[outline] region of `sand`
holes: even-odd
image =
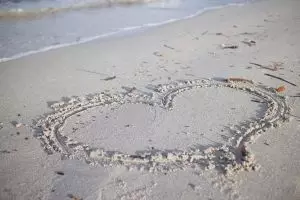
[[[0,63],[0,113],[1,199],[116,199],[300,199],[300,140],[299,111],[300,59],[299,39],[300,25],[299,2],[291,0],[285,1],[269,0],[207,12],[200,16],[129,35],[98,40],[88,43],[49,51],[6,62]],[[229,77],[244,78],[252,82],[226,82]],[[266,73],[281,77],[295,84],[291,84],[265,75]],[[285,92],[275,92],[279,86],[285,86]],[[263,65],[254,65],[249,62]]]

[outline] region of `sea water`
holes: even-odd
[[[0,0],[0,62],[1,62],[52,49],[70,45],[74,45],[92,40],[111,36],[128,32],[132,33],[139,30],[162,25],[184,19],[190,18],[198,15],[206,11],[219,8],[230,5],[242,5],[250,1],[248,0]]]

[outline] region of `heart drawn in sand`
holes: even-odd
[[[246,167],[255,168],[255,165],[246,147],[257,136],[268,129],[279,125],[281,121],[286,121],[289,109],[284,98],[280,96],[272,89],[259,85],[248,83],[242,83],[238,84],[201,79],[202,80],[192,80],[178,81],[163,85],[151,86],[153,92],[147,93],[134,89],[130,89],[125,93],[108,94],[103,93],[81,98],[77,97],[64,102],[52,104],[53,112],[38,121],[36,130],[43,131],[38,137],[42,142],[42,146],[49,153],[55,151],[60,152],[64,157],[84,160],[89,164],[114,165],[123,165],[129,168],[137,168],[141,170],[158,171],[166,171],[182,169],[187,167],[216,168],[226,172],[233,171]],[[250,101],[250,96],[255,103],[251,106],[262,104],[258,117],[256,109],[246,110],[244,106],[237,102],[244,102],[246,97]],[[227,102],[221,102],[226,97]]]

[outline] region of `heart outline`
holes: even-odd
[[[90,164],[98,164],[106,166],[120,165],[124,165],[129,168],[136,167],[150,171],[172,171],[189,167],[199,166],[203,168],[212,168],[216,167],[224,172],[228,172],[237,171],[244,168],[255,168],[256,164],[246,148],[251,139],[269,128],[275,127],[281,122],[287,120],[290,109],[286,103],[286,99],[276,93],[274,89],[252,83],[237,83],[215,81],[208,79],[198,79],[196,80],[179,80],[168,84],[152,86],[153,93],[146,95],[143,93],[132,90],[125,93],[118,93],[114,94],[104,93],[97,94],[83,98],[76,97],[67,102],[62,102],[52,105],[53,113],[47,115],[38,120],[35,130],[42,132],[38,137],[45,151],[49,153],[53,151],[60,152],[63,157],[82,160]],[[85,110],[95,107],[116,104],[121,105],[131,103],[142,103],[154,106],[159,106],[167,110],[173,108],[173,101],[176,96],[181,93],[188,90],[198,88],[205,88],[208,87],[226,87],[242,91],[255,96],[267,102],[268,108],[264,116],[260,119],[249,123],[248,128],[239,133],[240,137],[236,139],[232,145],[224,145],[203,150],[198,148],[191,149],[187,151],[173,150],[160,150],[150,151],[146,150],[135,154],[128,154],[120,152],[115,152],[97,148],[91,148],[87,145],[79,143],[70,143],[71,139],[61,134],[66,119]]]

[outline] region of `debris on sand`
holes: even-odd
[[[273,71],[276,71],[280,68],[278,67],[283,65],[283,63],[275,62],[274,62],[270,65],[264,65],[252,62],[248,63],[256,66],[257,66],[261,68],[266,69]]]
[[[23,126],[23,124],[16,121],[12,121],[11,124],[17,128],[19,128]],[[1,124],[0,123],[0,125],[1,125]]]
[[[226,79],[226,82],[245,82],[253,84],[253,81],[248,79],[240,78],[232,78],[234,77]]]
[[[188,185],[191,189],[196,190],[196,185],[192,183],[188,183]]]
[[[279,80],[283,81],[290,84],[294,86],[298,86],[297,85],[287,80],[277,76],[271,74],[265,73],[264,75],[274,78],[275,78]]]
[[[285,91],[285,86],[281,86],[277,88],[276,89],[277,92],[281,92]]]
[[[164,56],[160,53],[156,51],[156,52],[153,53],[153,55],[160,57]]]
[[[176,49],[168,45],[164,44],[164,47],[174,50]]]
[[[81,198],[77,197],[72,194],[68,194],[67,196],[73,200],[84,200]]]
[[[15,125],[17,129],[18,128],[19,128],[23,126],[23,124],[22,123],[18,123]]]
[[[123,89],[127,91],[127,94],[131,93],[136,90],[138,89],[135,87],[128,87],[122,86],[122,90]]]
[[[56,174],[60,175],[64,175],[64,172],[60,171],[55,171]]]
[[[108,77],[100,80],[102,80],[107,81],[112,80],[116,78],[116,76],[111,76],[113,77]]]
[[[241,42],[249,46],[250,47],[257,44],[256,43],[254,40],[245,40]]]
[[[222,44],[221,47],[223,49],[237,49],[238,47],[238,45],[226,44]]]
[[[201,33],[202,36],[207,34],[209,32],[207,31],[203,31],[205,32]]]

